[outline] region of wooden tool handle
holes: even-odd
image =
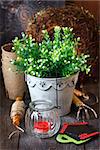
[[[72,102],[78,107],[85,105],[84,104],[74,93],[73,96]]]
[[[83,92],[76,89],[74,89],[74,94],[78,96],[84,96],[86,94],[84,93]]]
[[[17,96],[16,99],[16,101],[22,101],[24,99],[20,96]]]

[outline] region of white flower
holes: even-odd
[[[78,36],[77,41],[80,41],[80,37],[79,38]]]
[[[42,30],[42,33],[45,34],[46,32],[46,30]]]
[[[55,26],[55,29],[58,30],[60,29],[60,26]]]
[[[65,63],[68,61],[64,60],[64,64]]]
[[[71,33],[73,30],[73,28],[70,28]]]

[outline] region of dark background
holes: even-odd
[[[0,0],[0,45],[4,44],[5,43],[10,42],[15,36],[19,36],[22,31],[25,31],[29,17],[36,12],[44,8],[51,7],[59,7],[64,6],[65,2],[63,1],[52,1],[32,0],[11,0],[7,1],[3,0]]]
[[[27,24],[27,22],[30,16],[34,13],[44,8],[51,7],[61,7],[68,4],[69,3],[77,3],[77,5],[82,6],[89,10],[95,17],[97,21],[98,24],[99,22],[99,1],[83,1],[77,0],[79,1],[71,0],[70,1],[64,0],[44,0],[46,1],[42,0],[0,0],[0,46],[4,44],[5,43],[10,42],[15,36],[19,36],[21,32],[21,31],[25,31]]]

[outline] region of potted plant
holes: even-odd
[[[4,81],[6,93],[6,95],[9,99],[14,100],[15,100],[17,96],[21,96],[23,97],[25,93],[26,89],[26,87],[24,79],[24,74],[22,73],[18,73],[16,70],[16,66],[12,65],[11,62],[12,59],[16,59],[16,57],[17,57],[15,52],[12,51],[12,47],[13,45],[12,43],[9,43],[5,44],[1,47],[2,51],[2,69]]]
[[[69,113],[70,112],[70,108],[72,101],[73,91],[78,78],[79,71],[86,71],[87,74],[90,70],[90,66],[87,65],[87,62],[89,55],[79,54],[77,53],[78,47],[78,45],[80,38],[75,38],[75,35],[72,28],[56,26],[54,28],[54,33],[52,37],[50,37],[47,30],[46,29],[42,31],[42,40],[41,42],[37,42],[33,39],[31,35],[26,35],[22,32],[22,38],[20,39],[19,40],[17,36],[13,41],[13,47],[12,49],[16,52],[17,58],[17,59],[12,61],[12,63],[16,65],[18,69],[19,70],[23,71],[26,75],[26,79],[29,89],[32,102],[33,101],[37,99],[51,100],[55,106],[61,106],[61,115],[64,115]]]

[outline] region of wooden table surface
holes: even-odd
[[[6,98],[5,93],[4,85],[2,77],[0,75],[0,82],[1,80],[0,89],[0,150],[99,150],[99,142],[100,138],[98,137],[94,138],[90,141],[84,144],[80,145],[76,145],[72,143],[70,144],[62,144],[58,143],[55,139],[56,136],[52,137],[48,139],[38,139],[32,136],[25,133],[19,133],[13,136],[9,141],[8,136],[11,132],[15,130],[15,128],[12,124],[9,116],[11,104],[15,101],[10,100]],[[98,83],[92,83],[90,84],[84,86],[84,87],[98,96],[99,96],[99,90]],[[65,117],[62,117],[62,120],[66,120],[67,122],[71,122],[76,121],[75,116],[72,114],[74,113],[71,113]],[[89,121],[89,123],[93,125],[94,127],[98,128],[99,126],[99,119],[95,119],[93,116]],[[98,114],[98,104],[97,104],[92,107],[97,111]]]

